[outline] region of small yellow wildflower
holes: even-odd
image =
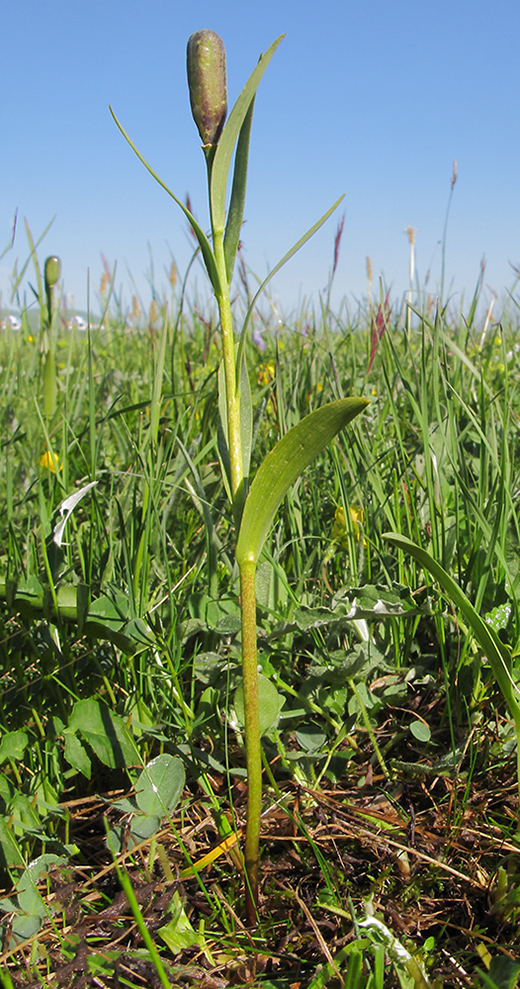
[[[60,463],[58,458],[55,454],[48,450],[41,456],[40,465],[44,468],[48,470],[52,473],[56,473],[57,470],[63,470],[63,464]]]
[[[275,367],[273,363],[266,364],[260,364],[259,369],[258,384],[266,386],[270,384],[274,380],[275,376]]]
[[[344,548],[348,548],[348,539],[345,512],[343,507],[339,506],[335,512],[335,518],[333,526],[333,539],[338,540]],[[359,541],[364,518],[364,513],[362,509],[357,506],[349,506],[349,510],[352,527],[355,538]],[[367,542],[363,536],[363,547],[366,548]]]
[[[35,338],[31,335],[28,335],[27,340],[29,343],[33,343],[35,342]]]

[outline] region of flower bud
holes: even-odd
[[[227,113],[227,87],[225,46],[219,35],[210,30],[204,29],[192,34],[188,41],[187,50],[187,73],[191,107],[193,116],[203,143],[203,147],[210,148],[218,143]]]
[[[54,287],[58,281],[61,273],[61,262],[59,258],[55,256],[46,258],[44,270],[44,277],[46,289]]]
[[[47,326],[50,327],[52,325],[54,313],[54,289],[60,277],[61,271],[61,262],[59,258],[55,256],[51,256],[46,259],[44,267],[44,279],[47,304]]]

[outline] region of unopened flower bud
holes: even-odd
[[[220,36],[211,30],[203,29],[191,35],[187,47],[187,69],[189,90],[192,113],[205,149],[209,149],[217,144],[225,121],[227,110],[227,87],[225,46]]]
[[[46,259],[44,269],[44,277],[46,289],[54,287],[60,278],[61,270],[61,262],[59,258],[55,256],[51,256]]]
[[[44,267],[44,278],[47,303],[47,325],[50,327],[53,321],[54,299],[54,289],[60,277],[61,271],[61,262],[59,258],[55,256],[51,256],[46,259]]]

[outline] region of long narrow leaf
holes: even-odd
[[[513,717],[517,730],[520,731],[520,705],[517,699],[518,688],[511,676],[504,656],[502,644],[492,628],[482,619],[458,584],[431,555],[406,537],[392,532],[383,534],[383,538],[388,540],[397,547],[410,555],[426,570],[434,577],[464,616],[486,656],[498,685]]]
[[[210,197],[214,230],[224,231],[225,223],[225,206],[227,183],[231,160],[242,125],[261,80],[274,53],[284,37],[282,34],[261,57],[238,98],[223,129],[211,167]]]
[[[252,300],[245,317],[241,332],[240,342],[237,354],[237,367],[240,367],[245,342],[247,326],[251,317],[258,298],[268,283],[272,278],[304,245],[322,226],[337,208],[344,198],[344,193],[333,205],[298,241],[282,258],[274,268],[269,273],[260,286]]]
[[[235,158],[232,187],[224,240],[224,251],[227,280],[229,285],[232,279],[235,260],[239,242],[244,210],[246,191],[250,137],[255,100],[253,97],[240,131]]]
[[[304,418],[281,438],[262,463],[256,475],[245,503],[235,557],[240,566],[248,562],[257,563],[264,543],[278,507],[290,487],[303,471],[328,444],[340,430],[369,404],[368,399],[348,397],[325,405]]]
[[[218,272],[210,242],[192,214],[182,202],[177,198],[160,178],[141,154],[117,118],[111,106],[109,106],[110,113],[123,136],[144,166],[158,183],[178,205],[184,213],[194,232],[200,247],[207,271],[215,294],[220,294],[221,290]]]
[[[18,276],[12,289],[11,298],[11,302],[14,298],[15,294],[29,264],[32,259],[37,279],[38,291],[37,296],[40,301],[41,307],[43,310],[43,289],[37,254],[37,248],[43,240],[54,221],[55,216],[49,223],[35,243],[34,243],[27,219],[24,219],[27,237],[31,252]]]

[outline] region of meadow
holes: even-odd
[[[3,885],[1,974],[6,986],[206,986],[311,987],[516,985],[518,958],[518,788],[515,726],[482,647],[460,610],[412,556],[383,537],[388,530],[407,537],[441,563],[503,642],[513,682],[517,669],[520,448],[517,436],[519,363],[516,290],[496,324],[478,315],[478,292],[464,315],[421,294],[413,312],[382,295],[354,311],[302,311],[284,322],[275,308],[257,313],[246,345],[253,413],[252,474],[280,436],[317,407],[347,395],[366,395],[371,402],[307,469],[283,501],[257,567],[257,624],[263,766],[259,919],[255,929],[245,924],[242,843],[246,782],[238,572],[222,462],[218,388],[221,342],[214,305],[194,306],[172,267],[168,294],[124,312],[104,279],[102,327],[70,330],[58,302],[51,316],[56,371],[54,408],[45,412],[45,334],[51,330],[43,285],[37,317],[23,313],[21,331],[4,330],[0,338],[2,453],[0,464],[1,576],[0,853]],[[252,293],[244,264],[233,308],[245,311]]]
[[[338,199],[261,282],[247,269],[240,246],[255,93],[281,38],[262,55],[228,116],[224,42],[212,30],[193,33],[186,47],[190,100],[207,167],[210,232],[160,180],[113,114],[116,125],[146,168],[181,208],[194,236],[194,258],[181,278],[173,262],[163,291],[155,285],[150,306],[135,297],[126,309],[108,266],[100,284],[98,318],[66,312],[59,257],[42,255],[27,226],[28,260],[13,272],[12,298],[19,301],[19,315],[6,311],[0,335],[1,427],[0,488],[0,852],[1,978],[7,989],[126,986],[291,989],[409,989],[516,986],[519,977],[520,607],[518,495],[520,491],[518,280],[510,287],[502,312],[482,311],[483,269],[472,299],[456,308],[444,285],[447,218],[456,177],[455,167],[443,234],[441,287],[431,295],[413,277],[414,243],[410,228],[410,289],[398,302],[381,285],[354,308],[330,304],[344,224],[337,224],[329,285],[316,305],[286,316],[270,299],[268,282],[339,207]],[[202,300],[193,294],[192,267],[204,269],[214,297]],[[30,270],[32,302],[26,303],[20,286]]]

